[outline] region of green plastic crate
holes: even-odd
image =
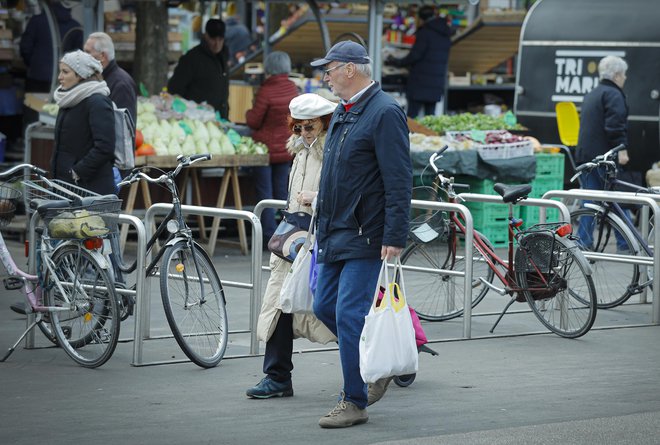
[[[539,153],[535,155],[536,159],[536,177],[558,178],[563,180],[564,176],[564,154],[555,154]]]
[[[532,191],[529,196],[533,198],[541,198],[547,191],[554,190],[563,190],[563,178],[541,177],[537,177],[532,183]]]

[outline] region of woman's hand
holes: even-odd
[[[312,203],[316,196],[318,192],[310,191],[299,191],[297,197],[297,201],[300,205],[305,206],[311,206]]]

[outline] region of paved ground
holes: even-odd
[[[48,346],[37,334],[37,349],[18,349],[6,363],[0,364],[0,444],[69,443],[168,444],[340,444],[660,444],[660,326],[650,326],[651,304],[629,304],[611,311],[600,311],[594,329],[579,340],[566,340],[546,332],[534,317],[517,304],[518,312],[505,316],[493,335],[487,332],[506,300],[491,294],[478,307],[472,323],[472,340],[462,340],[462,320],[422,324],[440,356],[420,355],[420,370],[410,388],[392,387],[381,401],[369,408],[370,421],[365,425],[343,430],[321,430],[316,421],[334,406],[341,383],[338,352],[333,348],[323,348],[301,340],[295,343],[294,397],[274,400],[248,400],[243,391],[261,378],[262,357],[249,357],[249,333],[232,333],[226,359],[215,369],[203,370],[190,363],[132,367],[133,352],[133,318],[122,325],[122,339],[112,359],[98,370],[88,370],[75,365],[61,350]],[[236,250],[219,247],[213,260],[223,279],[248,280],[249,258],[239,255]],[[9,347],[24,326],[24,318],[8,310],[8,303],[20,299],[18,292],[1,291],[6,296],[0,306],[0,348]],[[248,329],[249,295],[246,290],[227,288],[230,329],[242,331]],[[144,362],[182,359],[182,354],[172,340],[148,340],[144,347]],[[153,293],[151,327],[152,336],[168,333],[157,293]],[[13,253],[22,251],[17,242],[10,242]]]

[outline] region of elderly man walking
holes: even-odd
[[[119,66],[115,59],[115,50],[113,42],[110,36],[102,31],[90,34],[84,46],[84,51],[92,56],[101,62],[103,69],[103,78],[106,82],[110,91],[110,99],[120,108],[126,108],[135,123],[137,115],[137,88],[132,76]]]
[[[342,41],[333,46],[324,58],[312,62],[312,66],[324,66],[324,79],[341,102],[333,114],[325,145],[318,200],[318,228],[317,232],[319,273],[314,305],[314,313],[338,338],[344,384],[338,404],[330,413],[320,419],[319,425],[324,428],[341,428],[368,422],[366,406],[381,398],[390,379],[379,382],[368,389],[360,374],[359,365],[359,337],[371,304],[382,261],[399,255],[405,246],[408,232],[412,178],[412,169],[409,151],[409,132],[405,115],[400,106],[371,79],[371,61],[364,47],[352,41]]]

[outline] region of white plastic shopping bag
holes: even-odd
[[[382,378],[416,373],[418,369],[418,354],[415,337],[415,333],[409,309],[404,294],[401,263],[397,256],[394,277],[398,270],[401,286],[394,281],[390,281],[388,272],[387,261],[383,261],[371,308],[365,319],[365,323],[361,334],[359,346],[360,360],[360,372],[364,382],[373,383]]]
[[[310,274],[312,266],[312,261],[314,245],[313,228],[315,216],[313,215],[307,237],[300,250],[297,254],[284,280],[280,293],[280,306],[283,313],[313,313],[313,294],[310,285]]]

